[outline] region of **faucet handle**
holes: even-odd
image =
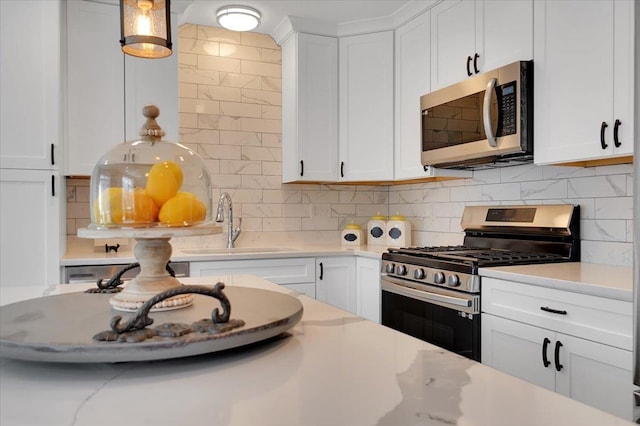
[[[238,218],[238,225],[232,232],[232,236],[231,236],[233,243],[238,238],[241,232],[241,230],[242,218]]]

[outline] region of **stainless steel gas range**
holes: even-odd
[[[463,245],[455,246],[390,248],[382,257],[382,324],[480,362],[481,308],[480,301],[481,279],[478,270],[484,267],[580,261],[579,206],[567,205],[519,205],[515,206],[469,206],[465,208],[461,222],[465,235]]]

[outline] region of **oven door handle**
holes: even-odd
[[[468,308],[472,307],[472,300],[464,299],[455,297],[417,290],[406,286],[396,281],[391,281],[394,279],[387,277],[382,280],[381,285],[382,290],[388,291],[393,293],[427,302],[439,302]],[[385,280],[389,281],[388,284]]]

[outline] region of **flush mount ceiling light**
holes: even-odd
[[[251,7],[236,5],[221,7],[217,12],[217,20],[220,25],[225,28],[234,31],[250,31],[257,27],[260,23],[261,13]]]
[[[170,0],[120,0],[121,42],[123,52],[130,55],[143,58],[163,58],[171,55],[172,51],[170,15]]]

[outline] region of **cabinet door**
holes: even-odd
[[[481,4],[479,23],[482,29],[482,36],[477,38],[476,49],[479,53],[478,66],[482,73],[517,61],[533,59],[533,0],[508,1],[500,0],[483,0]]]
[[[60,144],[59,120],[60,87],[61,1],[4,1],[0,1],[0,62],[2,68],[0,74],[0,141],[0,167],[22,169],[56,169],[55,154],[51,148]]]
[[[474,73],[473,61],[475,52],[476,40],[476,2],[465,0],[447,0],[437,5],[431,9],[431,90],[436,90],[466,79],[471,75],[467,72]]]
[[[306,181],[336,181],[338,174],[338,45],[336,38],[300,33],[295,33],[282,44],[282,65],[283,131],[282,139],[283,163],[283,182]]]
[[[60,221],[60,201],[64,196],[59,177],[55,172],[35,170],[13,170],[1,169],[0,174],[0,204],[2,208],[0,219],[0,281],[1,287],[33,286],[45,286],[61,283],[59,264],[62,240]]]
[[[381,265],[380,260],[358,257],[356,259],[356,285],[357,307],[357,314],[362,317],[375,322],[380,323],[381,317],[381,300],[380,271]]]
[[[482,363],[537,385],[551,390],[555,390],[555,373],[553,355],[554,333],[544,329],[486,314],[482,314],[481,357]],[[545,355],[549,363],[545,365],[543,354],[545,348]]]
[[[555,1],[534,1],[534,15],[535,29],[534,52],[535,96],[534,108],[535,122],[535,162],[539,164],[600,159],[626,155],[632,152],[632,138],[633,122],[630,114],[633,110],[631,99],[633,67],[633,27],[629,21],[633,11],[633,2],[606,0],[585,2]],[[613,132],[616,118],[622,121],[618,129],[621,146],[616,148],[613,139]],[[614,98],[619,106],[614,108]]]
[[[393,31],[382,32],[341,38],[339,44],[339,142],[340,180],[345,181],[393,180]]]
[[[556,391],[587,404],[632,421],[633,393],[632,352],[558,333],[554,342],[554,351],[556,342],[560,342],[559,353],[559,360],[563,367],[556,377]]]
[[[65,175],[91,175],[95,164],[102,155],[116,144],[125,141],[124,126],[124,60],[119,41],[120,37],[119,8],[115,5],[75,0],[68,0],[67,5],[67,100],[68,106]]]
[[[394,179],[409,179],[425,177],[426,173],[421,163],[421,119],[420,96],[427,94],[430,90],[430,14],[428,11],[397,29],[395,33],[395,106]]]
[[[155,105],[161,110],[157,122],[165,132],[164,141],[179,142],[178,103],[178,65],[177,40],[178,28],[177,24],[178,16],[172,13],[171,18],[173,41],[173,52],[169,57],[158,59],[147,59],[124,55],[125,71],[125,140],[139,140],[138,130],[142,127],[146,120],[142,113],[144,106],[149,105]]]
[[[316,293],[317,299],[344,310],[355,314],[357,313],[356,290],[356,266],[354,257],[329,257],[325,258],[316,258]]]

